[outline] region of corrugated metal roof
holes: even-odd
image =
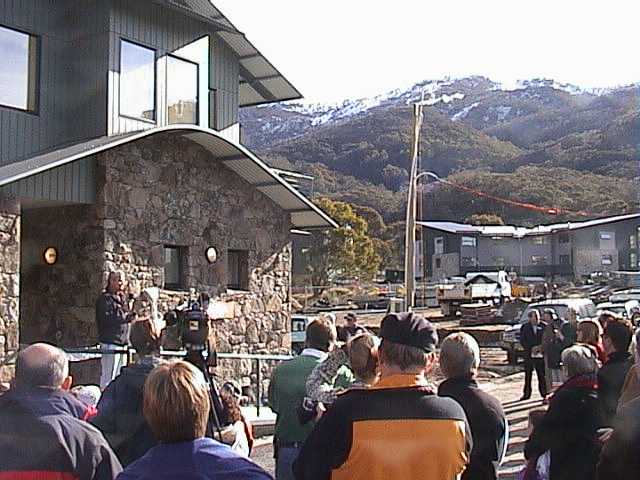
[[[253,92],[241,92],[240,101],[240,106],[248,106],[302,98],[301,94],[258,50],[209,0],[154,0],[155,2],[180,11],[210,24],[217,30],[217,35],[240,57],[241,75],[241,80],[254,85]]]
[[[0,186],[8,185],[41,172],[49,170],[116,147],[158,134],[174,134],[188,138],[210,151],[217,161],[221,162],[263,193],[290,214],[293,227],[302,229],[313,228],[334,228],[338,225],[324,212],[282,178],[251,152],[241,145],[222,137],[219,133],[209,129],[193,125],[170,125],[114,137],[103,137],[46,153],[23,161],[0,167]]]
[[[474,233],[487,236],[496,236],[519,237],[549,234],[551,233],[564,230],[573,230],[612,223],[636,218],[640,218],[640,213],[629,214],[607,217],[581,222],[570,222],[547,225],[540,225],[530,228],[512,226],[508,225],[504,226],[497,225],[487,226],[477,226],[452,222],[416,222],[417,225],[424,227],[451,233]]]

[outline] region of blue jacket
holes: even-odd
[[[95,415],[95,408],[87,406],[70,393],[59,389],[55,390],[46,388],[24,388],[23,387],[10,389],[3,397],[4,400],[10,400],[20,405],[27,411],[37,416],[64,414],[70,415],[81,420],[88,420]]]
[[[143,358],[133,365],[123,368],[119,376],[114,379],[106,388],[97,406],[98,414],[90,421],[101,430],[123,465],[126,466],[141,457],[157,443],[144,418],[142,409],[143,401],[143,388],[147,375],[161,362],[159,358],[149,356]]]
[[[193,441],[168,444],[161,444],[151,449],[141,458],[127,467],[117,478],[117,480],[215,480],[272,480],[271,476],[250,460],[235,453],[229,447],[209,438],[200,438]]]
[[[73,403],[66,398],[63,392],[50,391],[48,396],[43,392],[33,395],[27,395],[23,392],[10,391],[0,397],[0,478],[50,478],[76,480],[113,480],[122,469],[121,465],[102,435],[97,429],[77,417],[78,412]]]

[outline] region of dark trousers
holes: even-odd
[[[531,382],[532,383],[533,370],[535,369],[537,375],[539,392],[542,397],[546,397],[547,393],[544,359],[540,358],[533,359],[526,355],[524,360],[525,374],[525,381],[523,393],[523,396],[530,397],[532,392]]]

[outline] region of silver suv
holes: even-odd
[[[529,312],[536,309],[542,315],[544,309],[552,308],[560,318],[566,319],[568,309],[571,308],[577,312],[578,321],[597,318],[597,311],[593,301],[587,298],[568,298],[564,299],[552,299],[532,304],[527,307],[522,313],[517,324],[509,328],[503,332],[500,345],[507,353],[509,363],[516,363],[518,355],[522,354],[523,350],[520,344],[520,332],[522,325],[528,321]]]

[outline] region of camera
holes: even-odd
[[[178,335],[183,347],[188,351],[192,351],[203,352],[208,350],[209,324],[206,309],[207,299],[201,298],[199,302],[192,302],[185,306],[168,311],[164,316],[164,320],[168,327],[172,327],[177,326]]]

